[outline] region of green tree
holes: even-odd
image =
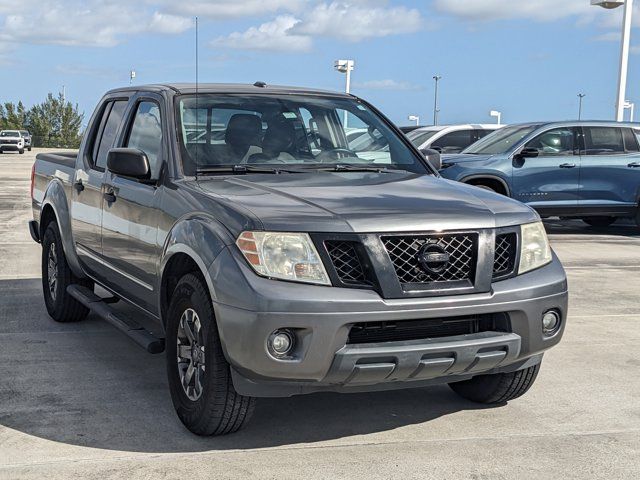
[[[49,93],[46,100],[42,103],[32,107],[26,115],[25,123],[33,136],[34,146],[53,147],[78,148],[81,141],[80,130],[84,115],[78,111],[78,106],[66,101],[60,92],[56,98],[52,93]]]
[[[5,102],[4,104],[0,104],[0,129],[23,129],[26,119],[26,113],[24,105],[20,101],[17,105],[11,102]]]

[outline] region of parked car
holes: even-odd
[[[15,130],[2,130],[0,133],[0,153],[4,153],[6,151],[18,151],[20,155],[24,153],[25,143],[24,139],[19,131]]]
[[[490,133],[502,127],[502,125],[492,124],[469,124],[465,125],[454,125],[432,126],[422,127],[414,130],[407,134],[408,138],[419,150],[432,149],[436,150],[442,153],[458,153]]]
[[[277,397],[323,391],[354,392],[448,383],[461,396],[480,403],[502,403],[524,394],[535,380],[545,351],[560,342],[567,314],[567,283],[563,268],[551,249],[538,215],[527,206],[494,193],[441,179],[414,147],[373,106],[360,99],[339,93],[257,85],[161,85],[128,87],[106,93],[91,118],[79,152],[38,154],[32,173],[33,219],[29,225],[32,238],[42,244],[43,297],[49,315],[58,322],[79,321],[93,311],[153,354],[165,351],[170,393],[179,418],[193,432],[204,435],[229,433],[238,429],[250,418],[256,397]],[[345,111],[349,124],[385,139],[386,153],[350,150],[342,122]],[[151,332],[110,305],[122,299],[137,308],[138,315],[158,322]],[[184,125],[198,113],[206,119],[204,135],[190,136]],[[98,284],[113,295],[104,299],[95,293]]]
[[[25,130],[20,130],[21,135],[24,139],[24,145],[27,150],[30,151],[32,150],[32,137],[29,131]]]
[[[640,226],[640,149],[639,145],[640,125],[632,123],[596,122],[555,122],[512,125],[487,136],[458,155],[443,156],[441,176],[495,191],[523,202],[536,209],[543,217],[554,216],[581,218],[591,226],[608,226],[620,217],[636,218]]]
[[[420,128],[420,126],[412,125],[410,126],[402,126],[398,128],[402,131],[402,132],[406,134],[416,129]]]

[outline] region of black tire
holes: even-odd
[[[608,227],[616,221],[616,217],[604,216],[595,216],[591,217],[587,217],[581,218],[584,222],[593,227],[601,228]]]
[[[540,363],[535,366],[509,373],[502,373],[486,375],[480,375],[464,381],[449,384],[453,391],[464,398],[478,403],[487,404],[500,404],[512,400],[521,396],[528,391],[533,384],[538,374],[540,367]]]
[[[220,340],[209,293],[202,280],[196,274],[187,274],[180,279],[173,293],[168,311],[166,337],[166,358],[168,379],[172,400],[179,418],[190,431],[198,435],[221,435],[235,432],[249,421],[255,406],[255,398],[239,395],[234,388],[231,377],[230,367],[224,356]],[[200,339],[195,343],[198,348],[202,342],[204,361],[193,357],[187,362],[178,362],[178,339],[183,338],[185,348],[193,350],[193,342],[183,335],[186,331],[182,324],[183,314],[187,318],[197,318],[199,327],[191,330],[191,336]],[[195,365],[185,390],[179,366],[187,372]],[[201,378],[199,393],[195,383]],[[188,317],[193,311],[197,317]]]
[[[72,284],[79,284],[93,289],[93,282],[87,279],[81,279],[75,276],[67,264],[57,223],[53,221],[47,225],[42,242],[42,282],[45,305],[50,316],[57,322],[75,322],[85,319],[89,312],[87,308],[67,293],[67,287]],[[50,254],[52,250],[55,255],[55,267],[52,266],[52,274],[55,278],[55,285],[50,288],[49,266]]]
[[[31,152],[32,151],[32,147],[28,147],[28,151]]]
[[[20,149],[19,152],[19,154],[24,154],[25,152],[25,150],[24,149]]]
[[[476,184],[478,185],[473,185],[475,186],[482,189],[496,193],[497,193],[496,190],[486,185],[480,184]]]

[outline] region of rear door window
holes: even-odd
[[[472,138],[471,136],[472,130],[460,130],[449,133],[434,141],[431,145],[432,148],[435,147],[440,149],[444,152],[460,151],[469,146],[472,142]]]
[[[625,148],[623,138],[622,129],[617,127],[583,127],[584,132],[585,150],[586,155],[607,155],[625,153]]]
[[[96,141],[94,145],[94,153],[93,158],[95,167],[101,170],[106,169],[107,157],[107,153],[114,145],[119,126],[121,122],[128,102],[123,100],[119,101],[111,102],[105,109]]]

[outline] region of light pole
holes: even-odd
[[[580,93],[577,95],[579,98],[579,105],[578,120],[581,120],[582,108],[583,103],[583,99],[586,95],[587,94]]]
[[[501,117],[502,113],[499,111],[493,110],[489,112],[489,113],[491,117],[496,117],[497,119],[497,125],[501,125]]]
[[[624,104],[624,108],[630,110],[630,117],[629,121],[632,122],[634,121],[634,113],[635,105],[634,103],[627,100]]]
[[[618,88],[616,102],[616,121],[621,122],[624,117],[624,106],[626,94],[626,88],[628,65],[630,40],[633,0],[617,0],[613,1],[595,0],[591,0],[591,5],[596,5],[608,9],[616,8],[620,6],[624,6],[624,14],[622,30],[621,52],[619,74]]]
[[[418,126],[419,126],[419,116],[415,115],[409,115],[408,118],[409,121],[415,121],[415,125]]]
[[[343,59],[334,61],[334,69],[341,73],[346,73],[346,78],[345,91],[348,95],[350,93],[351,73],[354,69],[355,64],[354,60]],[[345,111],[343,125],[345,129],[347,127],[348,115],[347,111]]]
[[[130,86],[132,83],[134,78],[136,78],[136,71],[132,69],[131,71],[130,69]]]
[[[433,121],[433,125],[438,125],[438,115],[439,111],[438,104],[438,84],[440,79],[442,79],[442,76],[438,75],[434,75],[433,78],[435,82],[434,104]]]

